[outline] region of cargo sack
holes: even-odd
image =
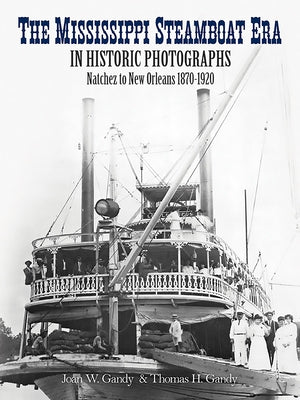
[[[139,345],[142,349],[153,348],[154,348],[154,344],[150,342],[145,341],[141,341],[140,340]]]
[[[154,343],[158,343],[160,341],[160,337],[159,335],[149,334],[144,334],[142,335],[141,335],[139,340],[142,341],[146,341]]]
[[[159,343],[155,343],[155,347],[159,349],[162,349],[163,350],[168,347],[173,347],[174,345],[173,341],[169,342]]]
[[[170,342],[172,341],[172,335],[170,334],[165,334],[161,336],[159,342],[159,343]]]
[[[163,350],[166,351],[171,352],[175,352],[176,350],[175,346],[171,346],[173,347],[167,347]]]
[[[143,358],[146,358],[151,359],[152,358],[152,354],[144,350],[142,350],[141,349],[140,354]]]

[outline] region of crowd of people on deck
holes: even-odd
[[[205,264],[197,264],[197,256],[195,255],[190,258],[184,259],[181,268],[182,274],[198,274],[214,276],[223,280],[254,303],[258,304],[260,297],[257,288],[262,289],[257,281],[246,265],[236,265],[230,258],[226,260],[225,266],[220,261],[216,262],[214,259],[210,259],[209,265]],[[100,258],[98,268],[90,262],[83,261],[79,255],[76,260],[66,263],[63,259],[60,266],[56,267],[56,276],[88,275],[97,273],[102,274],[107,274],[108,270],[105,261]],[[48,263],[45,258],[37,257],[33,264],[29,259],[25,263],[25,268],[23,269],[25,276],[25,284],[28,285],[37,280],[53,277],[53,265]],[[178,272],[178,266],[175,260],[171,260],[170,265],[166,266],[156,262],[150,257],[143,252],[139,257],[135,266],[134,272],[138,273],[144,280],[150,272]]]
[[[196,256],[190,258],[184,259],[181,268],[181,272],[186,275],[191,274],[199,274],[205,276],[213,276],[221,279],[227,283],[238,292],[257,305],[261,307],[261,293],[265,294],[263,289],[252,273],[251,274],[248,267],[246,264],[237,266],[230,258],[226,262],[226,267],[221,263],[211,259],[209,266],[206,264],[197,265]],[[148,274],[148,273],[159,272],[179,272],[178,265],[174,259],[171,261],[170,265],[166,267],[159,263],[157,263],[150,257],[143,253],[139,258],[134,271],[139,274],[145,280]]]
[[[235,363],[239,366],[247,367],[256,370],[271,370],[293,374],[299,373],[299,365],[297,353],[297,327],[293,320],[293,316],[290,314],[278,317],[278,322],[273,320],[273,312],[270,311],[265,314],[265,321],[262,315],[256,314],[253,319],[247,320],[242,311],[237,311],[237,319],[232,322],[229,336],[232,343]]]
[[[107,268],[104,261],[100,258],[98,268],[90,262],[84,262],[80,256],[75,260],[77,261],[72,261],[67,264],[63,259],[60,266],[56,268],[56,275],[59,276],[87,275],[99,273],[100,274],[107,274]],[[29,285],[33,282],[37,280],[49,278],[53,277],[53,265],[48,263],[45,259],[39,257],[34,260],[33,264],[30,260],[25,261],[25,267],[23,271],[25,275],[25,285]]]

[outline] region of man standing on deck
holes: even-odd
[[[243,317],[244,313],[241,311],[237,311],[237,320],[233,320],[230,331],[230,340],[234,345],[234,356],[236,365],[241,366],[245,366],[247,363],[247,346],[246,342],[248,335],[248,323]]]
[[[32,283],[33,279],[33,273],[31,265],[33,263],[29,260],[28,260],[24,262],[26,266],[23,270],[23,271],[25,275],[25,285],[30,285]]]
[[[180,322],[179,322],[177,314],[173,314],[172,317],[172,322],[169,329],[169,333],[172,335],[173,342],[175,346],[177,353],[179,350],[179,345],[182,341],[182,331]]]
[[[265,323],[269,329],[269,335],[265,337],[266,342],[269,356],[271,365],[273,364],[274,355],[275,351],[274,342],[276,330],[280,327],[279,326],[277,322],[272,320],[273,316],[273,312],[272,311],[268,311],[265,315],[267,319],[266,319]]]

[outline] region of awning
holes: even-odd
[[[136,311],[138,322],[142,325],[149,322],[164,323],[170,324],[172,321],[172,314],[175,313],[177,314],[179,319],[182,324],[194,324],[204,322],[212,319],[219,318],[225,318],[223,317],[232,318],[234,313],[233,308],[226,309],[219,307],[207,307],[196,305],[180,305],[175,307],[171,304],[160,305],[156,307],[152,305],[140,305],[136,304]]]

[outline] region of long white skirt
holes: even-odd
[[[281,372],[294,373],[298,373],[300,372],[299,363],[297,355],[296,341],[285,347],[283,347],[281,343],[277,349],[274,356],[274,360],[272,368],[272,370],[277,370],[277,369]]]
[[[249,356],[248,365],[249,369],[262,370],[270,370],[271,368],[269,357],[266,344],[265,338],[260,336],[255,336],[251,338],[251,344]]]

